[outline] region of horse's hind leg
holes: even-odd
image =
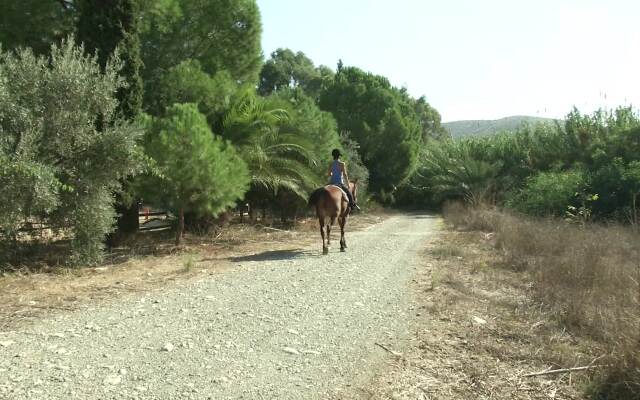
[[[330,245],[330,235],[331,229],[335,223],[336,218],[334,217],[330,217],[330,222],[331,223],[327,224],[327,234],[328,240],[327,244]]]
[[[322,239],[323,254],[328,254],[328,248],[326,244],[325,246],[325,236],[324,229],[325,223],[324,218],[319,218],[319,223],[320,231]]]
[[[342,216],[344,217],[339,218],[339,221],[341,232],[340,248],[341,252],[347,251],[346,250],[347,246],[346,241],[344,235],[344,229],[346,222],[346,216]]]

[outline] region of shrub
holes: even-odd
[[[70,261],[74,264],[95,263],[101,261],[104,236],[111,231],[114,222],[113,193],[120,190],[120,179],[136,172],[141,163],[140,152],[136,142],[140,132],[135,126],[117,119],[116,114],[117,100],[114,95],[123,84],[118,75],[120,64],[117,54],[109,60],[103,73],[95,58],[86,55],[70,38],[60,46],[52,46],[49,58],[35,56],[30,50],[22,50],[15,53],[0,53],[0,180],[3,190],[0,200],[0,207],[4,214],[0,219],[0,240],[15,239],[17,231],[24,223],[36,217],[54,226],[70,226],[73,236]]]
[[[586,186],[586,180],[584,174],[578,170],[572,170],[564,172],[542,172],[528,179],[525,187],[508,198],[506,203],[507,207],[512,208],[530,215],[545,216],[551,215],[558,216],[563,216],[567,211],[568,207],[581,207],[581,195],[584,191]]]

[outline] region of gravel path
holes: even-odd
[[[394,216],[364,231],[348,234],[349,252],[341,253],[336,239],[328,256],[320,256],[320,245],[303,251],[280,251],[233,259],[236,267],[227,272],[199,280],[180,283],[169,289],[132,296],[56,316],[15,332],[0,332],[0,399],[298,399],[358,398],[377,367],[390,357],[376,342],[401,351],[410,316],[411,303],[408,286],[425,240],[434,230],[437,220],[429,215]]]

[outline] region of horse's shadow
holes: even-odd
[[[228,260],[235,262],[258,261],[280,261],[298,259],[304,257],[314,257],[318,254],[308,250],[296,249],[291,250],[282,250],[266,251],[250,255],[242,256],[229,257]]]

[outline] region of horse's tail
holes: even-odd
[[[327,190],[323,187],[322,187],[312,192],[309,198],[308,203],[309,206],[313,206],[317,204],[317,203],[321,197],[326,191]]]

